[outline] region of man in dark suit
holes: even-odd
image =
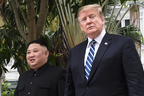
[[[54,66],[48,64],[47,60],[49,55],[49,51],[47,49],[47,42],[43,40],[39,39],[40,40],[35,40],[29,43],[27,47],[27,51],[26,58],[29,65],[31,69],[29,71],[25,72],[24,73],[20,75],[18,83],[14,96],[64,96],[65,80],[65,70],[62,69],[62,68]]]
[[[97,4],[90,4],[92,5],[87,5],[80,8],[78,12],[78,20],[80,27],[84,33],[88,36],[87,40],[74,47],[70,52],[69,59],[67,67],[66,81],[65,96],[144,96],[144,74],[140,58],[135,48],[135,45],[132,39],[128,37],[119,35],[110,34],[105,31],[104,26],[105,20],[103,14],[102,16],[102,11],[101,7]]]

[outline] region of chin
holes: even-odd
[[[93,33],[98,31],[96,29],[92,29],[87,31],[89,32],[87,33]]]
[[[92,35],[96,33],[96,31],[92,30],[87,33],[90,35]]]
[[[35,67],[37,65],[35,64],[30,64],[30,67]]]
[[[37,66],[35,65],[30,65],[30,68],[35,70],[36,68],[37,70]]]

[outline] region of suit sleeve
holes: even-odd
[[[60,77],[58,81],[58,96],[64,96],[64,91],[65,87],[66,75],[65,77],[66,73],[66,70],[62,69],[60,73]]]
[[[123,65],[126,78],[128,88],[129,96],[144,96],[144,72],[142,66],[141,61],[136,49],[135,50],[135,45],[132,39],[130,37],[126,42],[124,46],[123,53],[122,61]]]
[[[18,87],[21,76],[21,74],[19,77],[17,86],[14,93],[14,96],[19,96],[18,93]]]
[[[71,51],[70,54],[68,61],[67,67],[66,80],[65,92],[64,96],[75,96],[75,91],[73,81],[71,69],[70,65],[71,63]]]
[[[16,87],[14,94],[14,96],[18,96],[18,88]]]

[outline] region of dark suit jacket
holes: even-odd
[[[66,83],[65,96],[144,96],[144,74],[141,62],[138,54],[135,48],[135,45],[132,39],[128,37],[106,33],[100,45],[95,58],[93,62],[92,69],[89,78],[88,83],[85,78],[84,65],[84,60],[85,52],[87,44],[87,40],[78,45],[71,50],[68,63],[67,70]]]
[[[35,72],[32,69],[26,72],[21,75],[20,75],[17,87],[15,93],[15,95],[13,96],[64,96],[65,80],[65,75],[66,71],[59,67],[54,66],[50,65],[47,63],[45,64]]]

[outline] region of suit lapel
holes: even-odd
[[[104,54],[111,43],[111,39],[110,34],[109,35],[106,31],[106,34],[103,39],[98,49],[95,59],[94,59],[91,71],[88,81],[88,83],[96,71],[96,69],[97,69],[102,57],[103,57]]]
[[[80,54],[79,59],[79,66],[80,76],[84,84],[86,83],[85,73],[84,68],[85,70],[84,63],[85,52],[88,40],[85,40],[80,47],[81,47],[80,50],[81,48],[80,52],[79,56]]]

